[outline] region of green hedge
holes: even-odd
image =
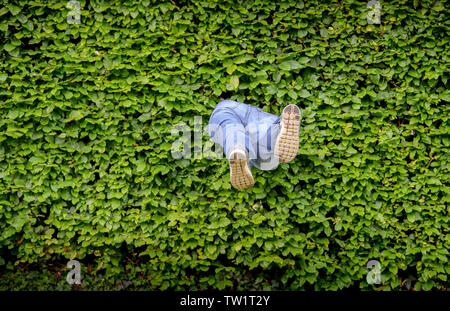
[[[73,22],[65,1],[4,1],[0,13],[0,289],[42,288],[71,289],[65,279],[69,258],[81,262],[83,289],[118,289],[129,279],[128,289],[336,289],[347,288],[404,290],[406,277],[413,278],[414,289],[445,289],[449,284],[449,107],[448,103],[449,23],[443,1],[381,1],[381,24],[368,23],[368,9],[366,1],[193,1],[81,1],[81,23]],[[273,171],[253,170],[256,186],[244,192],[230,187],[227,160],[194,156],[176,160],[170,150],[181,134],[171,135],[176,125],[183,122],[193,128],[196,115],[206,127],[210,113],[222,97],[255,105],[277,115],[286,104],[295,103],[302,109],[301,144],[297,158]],[[381,264],[382,284],[368,284],[368,261],[376,260]],[[251,207],[260,202],[264,208],[254,211]],[[208,136],[203,132],[203,146],[207,146]]]

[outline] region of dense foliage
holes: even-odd
[[[381,24],[367,22],[370,9],[365,1],[175,1],[80,1],[81,23],[75,22],[65,1],[4,1],[0,8],[0,289],[71,289],[66,280],[68,259],[77,259],[81,264],[84,289],[327,289],[353,288],[370,289],[403,289],[408,276],[416,290],[448,288],[449,260],[449,93],[447,89],[449,57],[449,23],[443,1],[381,1]],[[194,119],[206,127],[210,113],[221,98],[229,98],[258,106],[277,115],[286,104],[295,103],[302,109],[301,145],[297,159],[272,171],[253,170],[256,186],[243,192],[231,188],[226,159],[207,159],[202,151],[192,148],[191,158],[175,159],[170,150],[182,133],[173,129],[183,123],[194,129]],[[381,264],[382,284],[367,283],[368,261],[376,260]],[[203,148],[209,147],[207,134],[203,132]]]

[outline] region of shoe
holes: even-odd
[[[245,189],[254,186],[254,180],[250,169],[248,165],[247,156],[244,151],[239,149],[234,149],[230,154],[229,160],[230,168],[230,180],[233,187],[237,189]]]
[[[299,135],[300,123],[301,115],[300,110],[297,106],[293,104],[288,104],[283,110],[281,117],[281,127],[280,132],[277,138],[274,151],[274,155],[279,159],[279,162],[290,162],[296,157],[299,145]]]

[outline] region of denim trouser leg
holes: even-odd
[[[248,153],[248,157],[252,158],[257,157],[250,143],[248,133],[245,128],[245,118],[248,112],[248,107],[241,105],[238,102],[226,100],[221,102],[217,105],[210,118],[208,130],[212,141],[220,144],[223,148],[227,159],[229,159],[229,154],[236,145],[239,148],[244,149]]]

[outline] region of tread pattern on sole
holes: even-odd
[[[289,162],[295,158],[297,154],[299,145],[299,139],[300,117],[301,117],[300,110],[296,105],[290,104],[283,109],[281,120],[281,129],[276,142],[274,153],[278,158],[280,162]]]
[[[233,151],[230,155],[230,161],[229,159],[230,169],[230,180],[233,187],[237,189],[245,189],[254,186],[254,180],[249,167],[248,166],[247,157],[243,151]]]

